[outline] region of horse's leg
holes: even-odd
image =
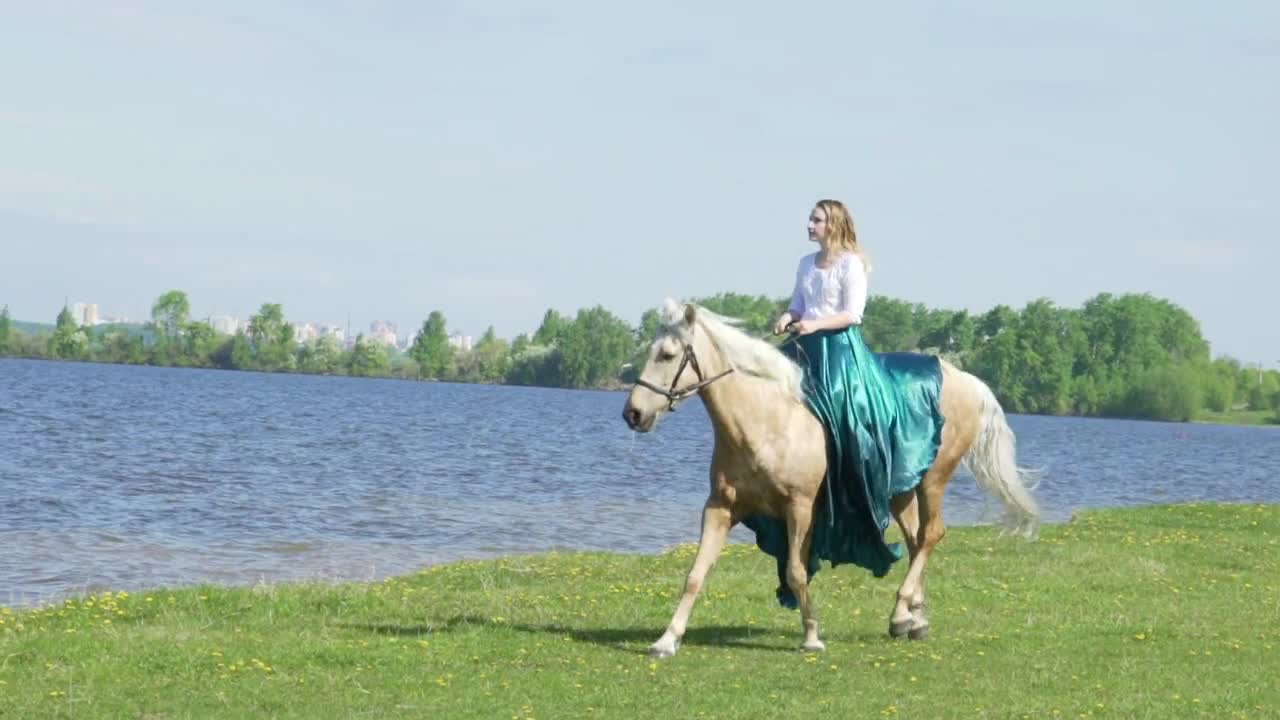
[[[904,595],[914,604],[918,597],[921,609],[924,601],[924,570],[933,548],[942,540],[946,532],[942,517],[942,501],[945,487],[960,460],[960,456],[939,458],[926,474],[916,492],[920,527],[917,536],[918,548],[899,592],[899,603]],[[912,615],[912,624],[907,634],[910,639],[916,640],[926,638],[930,629],[927,618],[921,613]]]
[[[891,497],[891,510],[902,532],[908,551],[909,562],[908,567],[914,564],[919,548],[919,518],[916,492],[914,490]],[[923,586],[914,594],[908,594],[905,578],[898,592],[898,598],[890,619],[890,635],[896,638],[906,636],[918,619],[923,619]]]
[[[807,651],[822,651],[826,649],[824,643],[819,639],[817,618],[812,605],[808,584],[807,560],[811,544],[811,535],[810,531],[813,513],[812,503],[807,504],[793,501],[787,504],[786,517],[789,537],[788,544],[787,582],[799,602],[804,633],[803,649]]]
[[[699,547],[691,569],[686,580],[683,594],[675,612],[664,634],[649,647],[649,655],[666,659],[674,655],[686,630],[688,619],[697,596],[701,590],[706,576],[722,550],[732,525],[732,518],[730,509],[713,496],[708,499],[704,507]]]

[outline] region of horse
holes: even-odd
[[[621,416],[631,431],[652,432],[660,418],[689,397],[698,396],[707,410],[714,433],[709,494],[703,506],[698,547],[681,596],[665,632],[647,650],[652,657],[669,658],[677,652],[695,602],[734,525],[757,513],[785,521],[788,543],[784,580],[798,601],[804,637],[803,651],[824,651],[809,587],[807,564],[815,514],[819,512],[828,459],[826,429],[805,403],[802,368],[773,344],[742,332],[737,321],[693,304],[679,304],[668,298],[661,309],[661,322],[638,377],[629,392]],[[931,553],[946,533],[941,510],[945,487],[962,461],[982,488],[1003,501],[1007,531],[1033,539],[1039,524],[1039,509],[1028,488],[1030,472],[1016,464],[1016,439],[992,390],[980,379],[939,357],[942,379],[939,402],[944,421],[941,443],[931,466],[914,489],[890,497],[890,510],[903,535],[910,562],[888,621],[891,638],[925,639],[930,629],[925,612],[924,572]]]

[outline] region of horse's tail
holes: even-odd
[[[989,386],[977,377],[963,372],[973,384],[980,400],[980,426],[978,435],[963,461],[976,478],[978,485],[1001,500],[1006,510],[1005,524],[1015,533],[1031,537],[1037,534],[1040,517],[1038,505],[1029,492],[1035,483],[1035,472],[1016,464],[1016,437],[1007,422],[1002,408]]]

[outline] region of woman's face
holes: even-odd
[[[815,207],[809,216],[808,227],[808,233],[810,241],[821,242],[825,241],[829,234],[829,230],[826,211],[820,207]]]

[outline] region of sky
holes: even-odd
[[[656,0],[632,6],[576,0],[551,3],[493,2],[19,2],[0,0],[0,300],[18,320],[51,322],[65,301],[98,303],[101,314],[145,318],[153,301],[169,288],[187,291],[194,316],[251,315],[264,302],[279,302],[289,319],[366,329],[373,320],[395,321],[405,335],[439,309],[452,329],[478,336],[491,325],[502,338],[533,331],[548,307],[568,314],[599,304],[631,323],[663,300],[729,292],[788,296],[813,201],[834,196],[849,205],[874,266],[870,292],[973,313],[1043,298],[1073,308],[1099,293],[1147,292],[1171,300],[1197,317],[1214,353],[1280,368],[1280,333],[1273,318],[1280,296],[1280,5],[1273,2],[869,3],[798,1],[785,5]]]

